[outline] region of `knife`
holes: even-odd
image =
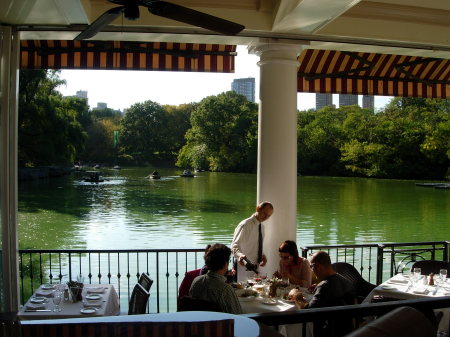
[[[53,310],[47,309],[26,309],[25,312],[50,312]]]

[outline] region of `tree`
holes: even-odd
[[[122,155],[130,156],[135,162],[140,163],[157,160],[170,156],[170,133],[167,113],[163,107],[155,102],[147,101],[143,103],[137,103],[130,107],[121,121],[121,131],[119,139],[120,151]]]
[[[87,106],[86,102],[63,97],[55,88],[64,83],[58,76],[58,71],[34,70],[21,70],[19,78],[19,116],[18,121],[19,143],[19,164],[32,166],[37,165],[66,164],[72,163],[76,158],[78,153],[83,149],[86,136],[81,123],[84,119]]]
[[[191,115],[191,128],[186,135],[187,144],[181,149],[178,158],[177,165],[183,167],[201,167],[216,171],[252,172],[256,170],[257,124],[257,104],[247,101],[246,97],[230,91],[218,95],[204,98],[198,105]]]

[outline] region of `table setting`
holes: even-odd
[[[41,285],[19,311],[19,316],[20,320],[35,319],[64,318],[69,318],[85,316],[106,316],[119,314],[119,298],[113,286],[109,284],[105,285],[84,285],[76,284],[72,281],[67,284],[47,284]]]

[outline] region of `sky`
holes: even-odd
[[[66,85],[59,87],[59,91],[66,96],[75,95],[78,90],[88,91],[88,104],[92,108],[96,107],[98,102],[107,103],[108,108],[123,110],[134,104],[150,100],[163,105],[177,105],[200,101],[207,96],[216,95],[231,90],[231,84],[234,79],[239,78],[254,77],[256,86],[255,98],[259,98],[259,68],[257,64],[259,57],[255,55],[249,55],[245,46],[237,46],[238,55],[235,59],[235,73],[208,73],[153,71],[71,70],[62,70],[60,77],[66,81]],[[309,93],[298,93],[297,107],[300,111],[315,108],[315,94]],[[381,108],[388,103],[390,98],[378,96],[375,99],[375,108]],[[333,95],[333,103],[338,106],[338,95]]]

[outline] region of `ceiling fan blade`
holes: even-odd
[[[123,13],[125,9],[125,6],[121,6],[119,7],[115,7],[105,12],[83,31],[73,39],[76,40],[81,40],[88,39],[94,36],[106,26]]]
[[[154,1],[145,4],[152,14],[171,19],[207,29],[227,35],[235,35],[245,28],[244,26],[224,19],[178,5],[163,1]]]

